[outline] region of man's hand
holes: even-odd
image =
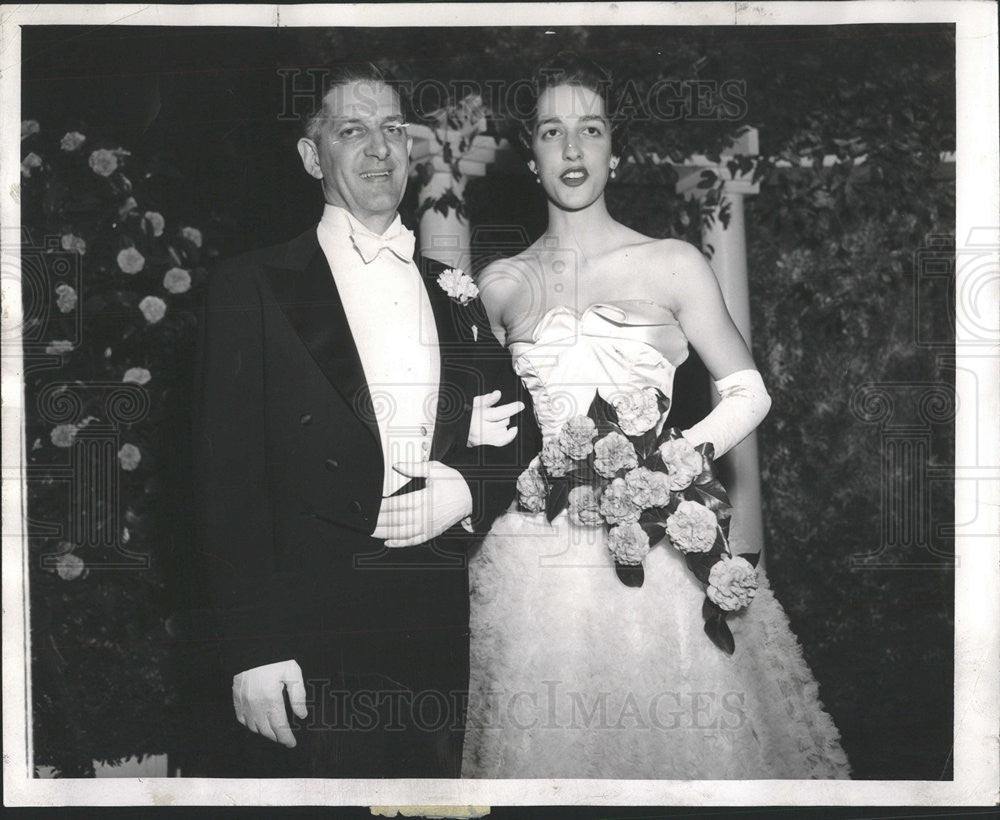
[[[233,678],[233,699],[237,720],[252,731],[291,748],[296,746],[296,740],[290,728],[284,704],[282,689],[287,688],[291,707],[296,716],[305,719],[308,714],[305,689],[301,670],[295,659],[257,667],[238,674]]]
[[[485,445],[500,447],[506,446],[515,438],[518,430],[517,426],[508,428],[510,418],[525,409],[525,405],[519,401],[495,407],[501,396],[501,391],[495,389],[492,393],[475,397],[473,401],[472,416],[467,446],[474,447]]]
[[[422,490],[383,499],[376,526],[372,534],[375,539],[386,539],[386,547],[407,547],[424,543],[434,538],[472,513],[473,506],[471,492],[460,472],[437,461],[424,462],[401,462],[393,465],[393,469],[407,477],[426,477],[426,485]]]

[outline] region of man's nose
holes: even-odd
[[[377,128],[371,130],[369,139],[366,146],[366,153],[381,160],[386,159],[389,155],[389,146],[385,136],[381,130]]]

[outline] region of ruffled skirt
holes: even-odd
[[[627,587],[617,579],[601,530],[572,526],[563,514],[550,525],[541,517],[512,512],[500,517],[471,561],[471,673],[469,706],[462,774],[474,778],[747,779],[848,778],[850,769],[835,726],[818,699],[818,688],[781,607],[761,571],[758,594],[749,608],[728,618],[737,646],[732,657],[716,647],[704,633],[701,610],[705,589],[687,568],[682,555],[667,544],[654,547],[645,560],[645,582],[641,588]]]

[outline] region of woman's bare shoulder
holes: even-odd
[[[516,299],[518,294],[523,293],[526,289],[533,292],[538,289],[541,280],[537,256],[529,249],[515,256],[495,260],[491,262],[478,274],[477,284],[484,299],[494,304],[504,304]]]

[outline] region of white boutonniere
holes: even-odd
[[[447,268],[437,277],[437,282],[450,298],[464,306],[479,296],[479,290],[472,277],[457,268]]]

